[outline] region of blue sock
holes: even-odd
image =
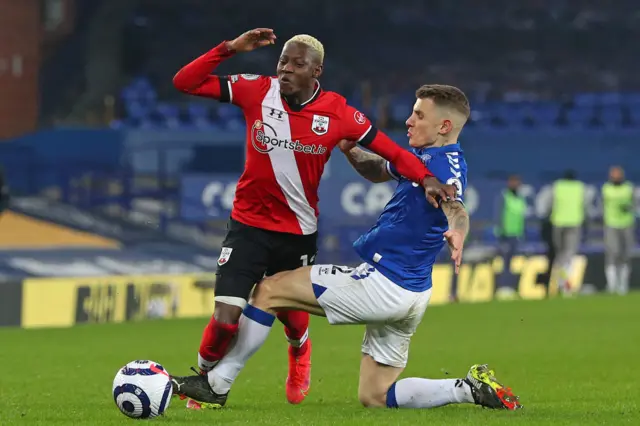
[[[397,382],[396,382],[391,385],[391,386],[387,392],[386,402],[387,408],[399,408],[397,402],[395,391]]]
[[[275,319],[275,316],[267,312],[255,307],[251,304],[247,304],[243,312],[243,316],[252,320],[267,327],[271,327]]]

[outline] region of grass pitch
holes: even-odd
[[[430,410],[365,410],[356,400],[362,326],[330,327],[322,317],[313,319],[311,333],[314,344],[312,386],[310,395],[301,406],[289,406],[285,400],[286,345],[280,324],[276,326],[267,343],[251,361],[234,386],[227,407],[219,411],[189,412],[184,407],[184,402],[174,399],[165,416],[152,421],[157,424],[178,425],[250,424],[255,425],[368,425],[417,424],[440,425],[537,425],[640,424],[640,396],[638,359],[640,355],[640,293],[625,297],[596,296],[569,300],[527,301],[430,307],[412,344],[409,365],[404,375],[439,378],[463,376],[471,364],[488,362],[496,371],[498,378],[520,395],[525,408],[518,412],[496,412],[473,406],[451,406]],[[0,425],[118,425],[133,422],[118,411],[111,396],[112,380],[119,367],[134,359],[150,359],[162,363],[171,373],[184,374],[193,363],[205,319],[83,326],[56,330],[0,329]]]

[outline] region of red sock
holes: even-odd
[[[277,313],[277,317],[285,325],[285,333],[290,343],[294,356],[301,356],[308,350],[308,335],[309,315],[307,312],[299,311],[283,311]]]
[[[238,329],[238,324],[229,324],[216,321],[213,316],[205,328],[203,334],[199,351],[200,355],[207,361],[212,362],[220,360],[225,355],[232,340]]]

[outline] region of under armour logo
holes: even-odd
[[[273,117],[277,115],[278,120],[279,119],[282,119],[284,112],[285,111],[277,111],[273,108],[271,108],[271,110],[269,114],[272,118]]]

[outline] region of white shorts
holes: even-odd
[[[330,324],[367,324],[361,352],[369,355],[377,362],[395,367],[406,367],[410,340],[421,320],[427,307],[431,294],[431,289],[421,292],[412,292],[395,284],[366,262],[355,268],[331,265],[314,265],[311,270],[311,279],[318,302],[324,310]]]

